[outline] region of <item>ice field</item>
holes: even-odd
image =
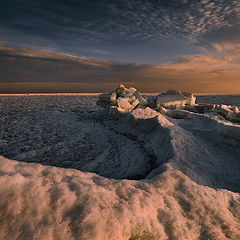
[[[108,111],[95,104],[99,96],[65,95],[23,95],[21,96],[0,96],[0,159],[0,239],[47,239],[116,240],[167,239],[171,240],[240,239],[240,124],[226,120],[223,116],[212,110],[202,114],[189,112],[183,117],[172,117],[164,115],[155,108],[141,107],[116,119],[108,117]],[[240,95],[197,95],[197,102],[205,103],[234,105],[240,107]],[[150,101],[153,96],[144,96]]]

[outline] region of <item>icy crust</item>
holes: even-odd
[[[181,119],[177,119],[167,118],[163,115],[149,108],[144,109],[138,108],[130,114],[123,116],[120,120],[121,124],[115,130],[127,136],[134,136],[151,155],[153,160],[150,173],[145,178],[153,178],[162,172],[166,166],[180,170],[198,184],[202,184],[217,188],[225,188],[234,191],[240,192],[240,136],[240,125],[229,123],[225,121],[217,120],[214,115],[203,115],[192,113],[187,118]]]
[[[8,149],[8,154],[15,150],[18,157],[29,152],[20,152],[14,148],[18,134],[25,135],[21,131],[28,125],[37,127],[39,139],[31,141],[39,144],[34,151],[35,155],[30,158],[22,157],[22,161],[40,159],[47,154],[53,153],[52,158],[48,156],[43,164],[49,164],[49,159],[56,160],[51,165],[66,167],[76,166],[79,170],[58,168],[34,163],[25,163],[0,157],[0,239],[70,239],[93,240],[174,239],[181,240],[230,239],[235,240],[240,238],[240,125],[226,121],[220,114],[214,111],[207,111],[201,114],[180,109],[167,109],[172,113],[172,117],[150,108],[138,108],[129,113],[112,112],[111,119],[107,118],[106,112],[101,110],[88,110],[72,112],[60,112],[59,105],[56,112],[51,107],[35,105],[43,110],[35,114],[30,107],[30,116],[25,112],[17,115],[11,111],[2,117],[1,121],[2,137],[15,140],[9,149],[7,142],[1,145]],[[45,153],[41,152],[46,141],[51,148]],[[120,177],[140,180],[115,179]],[[35,136],[29,127],[29,136]],[[24,139],[24,147],[30,141]],[[13,129],[13,118],[17,127]],[[97,173],[87,173],[81,171],[93,171]],[[54,140],[61,139],[59,143]],[[22,116],[27,116],[21,121]],[[72,159],[71,165],[68,159]]]
[[[142,176],[146,175],[150,167],[148,154],[140,147],[138,143],[109,129],[101,124],[100,119],[94,120],[91,118],[91,114],[81,114],[80,116],[72,113],[65,113],[49,111],[49,112],[38,113],[31,118],[29,116],[22,120],[19,119],[18,127],[14,133],[15,139],[10,139],[13,143],[9,143],[5,142],[6,147],[2,149],[6,155],[13,159],[29,162],[38,162],[47,165],[79,169],[83,171],[94,172],[106,177],[113,178],[124,178],[137,179]],[[27,125],[32,127],[25,128]],[[18,149],[18,141],[20,146]],[[22,131],[26,132],[24,135]]]
[[[147,175],[150,170],[150,166],[151,156],[135,140],[119,134],[114,131],[114,127],[110,128],[111,121],[107,121],[107,111],[98,108],[95,104],[97,97],[69,96],[25,96],[23,97],[2,97],[0,107],[0,154],[10,159],[28,162],[37,162],[42,164],[75,169],[96,173],[109,178],[117,178],[140,179]]]
[[[1,225],[0,232],[0,239],[53,239],[112,240],[124,240],[147,236],[151,239],[159,239],[163,240],[172,239],[186,240],[201,239],[240,239],[240,195],[226,190],[216,190],[195,183],[178,170],[167,167],[166,171],[151,180],[137,181],[108,179],[92,173],[86,173],[79,171],[19,162],[5,159],[1,156],[0,175],[0,221]]]
[[[32,100],[24,103],[18,112],[6,108],[3,112],[7,114],[2,117],[0,126],[1,132],[0,146],[1,154],[11,159],[29,162],[37,162],[47,165],[76,169],[89,172],[94,172],[107,178],[138,179],[152,178],[163,171],[166,164],[170,164],[173,168],[179,169],[197,183],[239,192],[240,188],[239,165],[240,148],[239,143],[239,125],[228,122],[215,112],[208,112],[201,114],[179,109],[168,109],[168,117],[150,108],[138,108],[129,113],[109,112],[111,119],[109,119],[105,110],[95,110],[81,108],[77,112],[77,105],[69,105],[75,108],[75,112],[67,112],[68,108],[59,108],[54,111],[48,104],[53,104],[54,97],[47,103],[42,100],[43,104],[37,98],[27,98]],[[74,98],[79,105],[85,98]],[[36,105],[27,106],[32,103],[36,99]],[[170,110],[173,116],[180,119],[169,117]],[[60,101],[64,106],[65,102],[62,97]],[[22,103],[16,97],[16,103]],[[87,107],[91,104],[84,103]],[[54,107],[59,105],[57,101]],[[112,120],[117,116],[117,120]]]

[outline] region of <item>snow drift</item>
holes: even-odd
[[[0,239],[101,239],[113,240],[158,239],[177,239],[182,240],[191,239],[240,239],[240,125],[225,120],[219,112],[211,111],[201,114],[180,109],[180,117],[172,118],[148,107],[140,107],[131,112],[118,115],[117,120],[106,118],[108,112],[99,109],[80,112],[43,111],[37,115],[36,126],[41,134],[35,142],[39,144],[37,149],[17,150],[13,158],[20,161],[15,161],[0,157],[0,225]],[[44,161],[43,164],[21,162],[39,160],[44,156],[46,136],[53,142],[50,150],[57,154],[58,149],[62,149],[62,154],[56,155],[54,161]],[[71,155],[74,159],[64,162],[61,156],[67,158],[77,144],[82,146],[76,150],[87,149],[85,154]],[[63,142],[55,142],[54,137],[46,134],[50,130]],[[6,142],[6,135],[4,146],[8,155],[12,151]],[[59,137],[58,128],[63,135]],[[56,128],[49,127],[58,124]],[[188,113],[183,116],[182,111]],[[30,135],[34,133],[28,129]]]
[[[240,199],[239,194],[224,190],[217,190],[196,184],[178,170],[169,168],[157,177],[151,180],[132,181],[128,180],[116,180],[108,179],[92,173],[85,173],[75,170],[70,170],[44,166],[38,164],[22,163],[1,158],[1,175],[0,179],[1,185],[0,192],[1,196],[0,205],[1,226],[0,239],[113,239],[134,239],[134,236],[144,236],[147,232],[151,239],[239,239],[240,227]]]

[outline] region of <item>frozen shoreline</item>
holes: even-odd
[[[137,109],[117,121],[107,119],[107,112],[94,105],[98,96],[31,96],[31,102],[27,96],[0,97],[1,104],[1,155],[20,161],[7,160],[1,156],[0,175],[0,207],[0,221],[3,226],[0,231],[0,239],[109,239],[131,239],[131,237],[148,235],[150,239],[238,239],[240,235],[240,189],[239,180],[240,163],[239,159],[240,153],[240,125],[231,123],[213,114],[192,114],[185,119],[174,119],[164,116],[152,109]],[[140,180],[129,180],[125,178]]]

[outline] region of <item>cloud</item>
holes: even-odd
[[[100,59],[91,58],[74,56],[74,55],[67,54],[44,50],[38,50],[40,49],[21,47],[17,48],[4,46],[5,45],[0,45],[0,56],[4,57],[4,56],[12,59],[16,58],[20,58],[24,59],[29,58],[33,60],[51,61],[51,62],[55,61],[56,62],[64,61],[66,63],[77,63],[86,65],[90,66],[101,67],[106,67],[108,66],[108,62]]]
[[[0,92],[14,92],[18,91],[23,92],[39,92],[43,91],[52,92],[59,91],[76,92],[109,91],[120,83],[124,83],[128,85],[132,85],[145,92],[153,91],[155,92],[164,91],[168,89],[179,89],[184,91],[203,92],[240,92],[239,75],[240,77],[240,53],[236,54],[232,45],[215,46],[216,51],[212,54],[188,56],[175,61],[160,65],[151,65],[109,61],[91,58],[75,56],[58,52],[44,51],[37,49],[8,47],[0,45]]]
[[[240,39],[240,26],[239,22],[240,10],[240,1],[213,0],[191,1],[180,1],[174,0],[170,1],[132,0],[104,1],[106,0],[74,1],[65,2],[54,0],[48,2],[40,1],[13,0],[10,2],[6,1],[0,2],[0,44],[16,46],[32,46],[36,48],[49,49],[54,52],[66,52],[74,55],[108,59],[112,60],[129,61],[154,64],[159,64],[190,54],[196,54],[213,51],[213,44],[222,44],[226,42],[238,43]],[[93,65],[100,63],[91,61]]]
[[[93,83],[96,83],[96,88],[100,86],[102,90],[107,83],[117,83],[123,81],[127,82],[131,80],[131,76],[136,76],[141,72],[148,68],[150,66],[131,63],[117,62],[112,62],[99,59],[75,56],[67,54],[30,48],[17,48],[0,45],[0,82],[4,85],[5,89],[8,84],[13,83],[25,84],[29,83],[31,85],[38,86],[42,83],[48,86],[51,82],[51,89],[54,83],[60,83],[64,86],[73,86],[74,82],[78,87],[77,89],[80,90],[79,87],[89,85],[89,91]]]
[[[173,71],[178,72],[178,74],[183,76],[187,74],[197,74],[198,76],[202,75],[206,76],[204,78],[208,77],[209,79],[216,78],[216,83],[222,82],[229,83],[229,87],[233,89],[235,88],[238,89],[240,84],[239,80],[240,72],[240,42],[238,43],[225,42],[220,44],[213,43],[209,49],[204,49],[206,50],[205,54],[201,54],[183,57],[175,61],[173,61],[164,65],[160,66],[160,68],[167,69]]]
[[[99,49],[93,49],[91,52],[95,53],[99,55],[109,55],[112,54],[108,51],[103,50]]]
[[[76,42],[80,40],[93,41],[104,41],[114,39],[143,39],[184,38],[197,41],[198,38],[206,34],[226,26],[235,25],[238,21],[240,3],[236,1],[213,0],[207,1],[181,1],[173,0],[170,5],[168,1],[122,0],[108,2],[103,0],[93,1],[74,1],[66,3],[60,2],[56,0],[51,1],[46,5],[43,1],[27,2],[24,0],[12,0],[11,3],[6,1],[2,3],[0,8],[1,20],[0,28],[18,33],[22,33],[31,37],[38,36],[48,40],[50,39],[60,41],[64,39]]]
[[[182,58],[165,65],[164,68],[169,69],[173,69],[179,71],[187,71],[198,72],[196,73],[202,72],[209,73],[215,71],[226,71],[233,70],[233,66],[231,62],[230,63],[226,57],[222,59],[221,58],[217,58],[213,56],[209,55],[194,55],[196,56],[191,56]]]

